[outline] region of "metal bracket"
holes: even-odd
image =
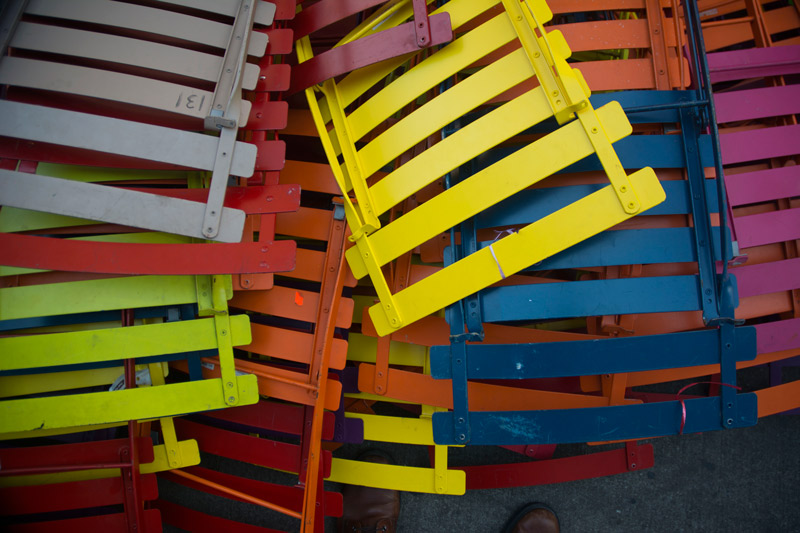
[[[223,202],[230,172],[240,116],[242,76],[246,64],[248,43],[252,31],[255,9],[253,0],[242,0],[232,28],[230,39],[225,54],[211,106],[211,111],[204,121],[205,128],[210,130],[221,129],[202,227],[202,233],[208,239],[214,238],[219,232]]]
[[[413,11],[414,15],[414,24],[417,46],[423,48],[429,46],[431,39],[430,27],[427,9],[427,0],[412,0]]]
[[[28,0],[9,0],[0,11],[0,57],[5,56],[10,41],[26,7]]]

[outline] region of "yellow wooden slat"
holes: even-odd
[[[82,281],[45,285],[14,287],[0,289],[0,320],[4,320],[98,311],[157,306],[177,305],[196,302],[196,296],[194,276],[138,276],[120,278]]]
[[[508,197],[593,153],[592,145],[583,133],[581,125],[576,121],[562,127],[543,138],[517,151],[421,205],[368,237],[373,249],[372,261],[381,266],[454,226],[469,217],[474,216]],[[631,128],[619,104],[613,102],[598,110],[610,138],[617,141],[631,132]],[[351,248],[345,253],[355,278],[363,277],[366,273],[365,264],[357,248]],[[550,238],[558,240],[559,230]],[[545,256],[524,266],[525,267],[549,256]]]
[[[52,397],[9,400],[0,403],[0,433],[7,433],[28,431],[30,437],[37,437],[40,430],[155,418],[219,409],[226,407],[221,378],[155,387],[150,387]],[[239,406],[258,402],[257,378],[253,375],[237,376],[239,391]]]
[[[422,493],[462,495],[466,492],[466,476],[463,470],[448,470],[446,483],[444,492],[437,491],[435,480],[435,473],[433,469],[372,463],[333,458],[331,468],[330,481],[380,488]]]
[[[218,346],[213,318],[183,321],[109,329],[40,335],[0,338],[0,371],[110,361],[193,351],[214,349]],[[249,319],[246,315],[238,315],[231,318],[231,332],[234,346],[245,345],[251,342]]]
[[[427,351],[426,347],[414,344],[394,341],[391,341],[390,348],[389,363],[395,365],[423,367]],[[377,338],[359,334],[351,333],[348,338],[348,346],[347,359],[351,361],[360,362],[367,362],[374,363],[376,358],[377,342]]]
[[[631,216],[623,210],[612,187],[607,186],[524,228],[495,242],[493,248],[497,261],[492,256],[491,249],[485,248],[418,282],[393,296],[395,304],[401,310],[402,326],[413,322],[427,315],[502,279],[499,271],[498,262],[508,276],[580,242],[625,220]],[[632,174],[630,178],[639,192],[643,212],[665,200],[665,194],[653,170],[648,168]],[[378,304],[371,307],[369,313],[379,335],[386,335],[396,330]]]

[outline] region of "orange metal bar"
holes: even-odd
[[[273,510],[292,517],[300,519],[301,515],[295,511],[282,507],[230,488],[183,471],[179,469],[173,469],[171,473],[219,491],[236,497],[253,504]]]

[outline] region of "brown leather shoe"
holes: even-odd
[[[560,533],[560,527],[558,519],[554,511],[545,505],[540,503],[531,503],[519,510],[509,521],[503,531],[503,533]]]
[[[343,516],[339,520],[339,533],[395,533],[400,509],[400,496],[399,491],[351,485],[346,485],[343,490]],[[375,453],[368,453],[358,459],[362,461],[384,464],[393,464],[391,460]]]

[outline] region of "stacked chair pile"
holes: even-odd
[[[81,530],[160,531],[163,524],[190,531],[324,531],[327,517],[341,516],[343,501],[333,482],[456,496],[469,490],[555,483],[641,470],[653,466],[653,437],[753,426],[760,417],[800,408],[800,381],[783,383],[783,367],[798,364],[800,319],[798,145],[800,15],[794,2],[658,0],[274,0],[10,1],[2,11],[0,182],[0,521],[8,531]],[[430,467],[363,462],[347,450],[368,441],[428,448]],[[527,458],[504,464],[468,460],[471,446],[500,446]],[[737,383],[738,369],[770,364],[770,387],[752,391]],[[259,520],[240,521],[256,508]]]

